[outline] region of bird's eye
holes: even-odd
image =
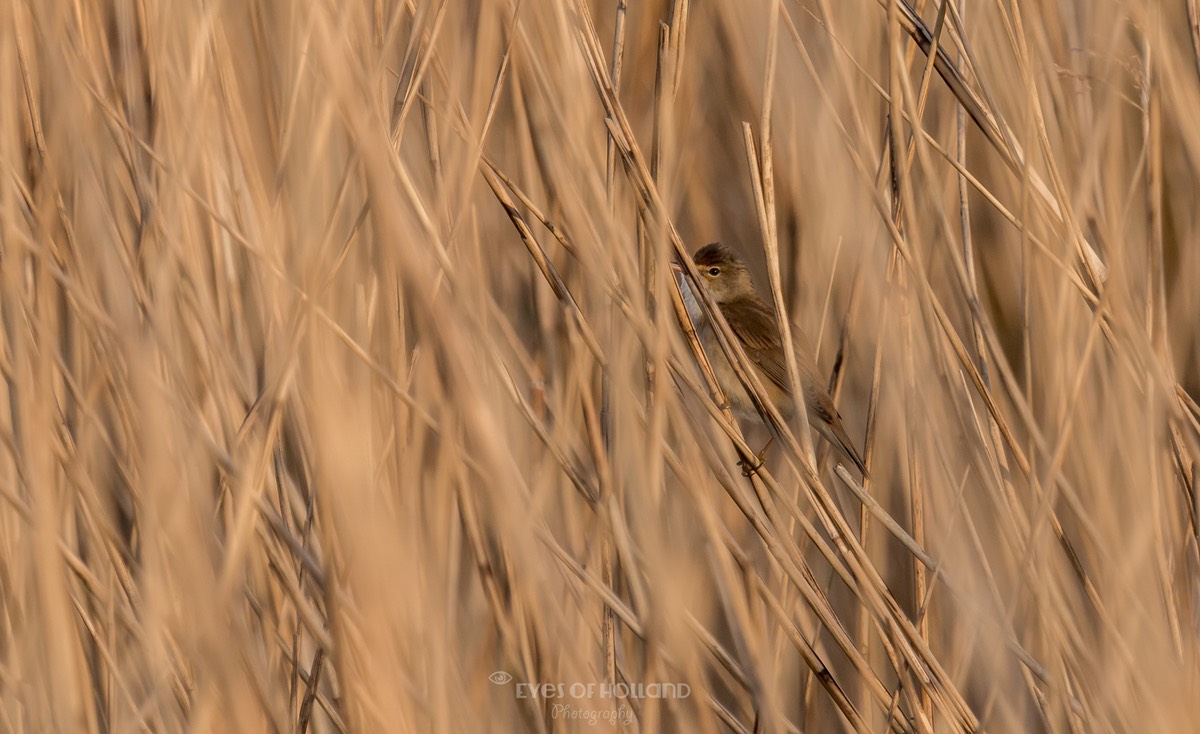
[[[717,277],[720,273],[720,268],[716,267],[711,267],[708,271],[709,276]]]

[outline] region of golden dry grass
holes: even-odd
[[[238,2],[13,0],[0,6],[0,375],[0,731],[570,731],[612,728],[650,732],[1179,732],[1193,730],[1200,689],[1200,567],[1196,520],[1200,299],[1200,63],[1195,0],[956,2],[740,0]],[[750,258],[759,284],[815,336],[851,435],[867,448],[872,475],[861,489],[800,431],[750,479],[735,464],[761,442],[762,427],[725,424],[678,319],[669,261],[718,238]]]

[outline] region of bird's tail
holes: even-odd
[[[869,476],[864,460],[859,453],[841,425],[837,423],[832,424],[817,420],[815,427],[841,455],[845,459],[854,464],[859,470],[864,478]]]

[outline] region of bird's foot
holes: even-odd
[[[736,463],[740,468],[744,477],[749,478],[761,470],[765,464],[765,456],[768,447],[765,447],[755,455],[753,463],[747,460],[740,460]]]

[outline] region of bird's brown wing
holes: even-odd
[[[740,298],[720,304],[722,312],[749,358],[763,375],[785,392],[790,392],[785,359],[781,346],[781,340],[774,312],[761,300],[749,298]]]
[[[721,304],[722,311],[749,358],[764,376],[786,393],[790,393],[786,362],[774,311],[764,303],[756,299],[739,299]],[[866,476],[865,464],[842,426],[841,418],[811,357],[811,347],[802,329],[792,323],[792,334],[797,367],[811,424]]]
[[[762,301],[755,299],[740,299],[720,304],[722,310],[750,359],[767,378],[785,392],[791,393],[787,372],[786,357],[781,347],[781,338],[774,311]],[[833,420],[837,413],[811,358],[811,347],[803,330],[793,323],[791,328],[798,371],[802,383],[805,387],[807,402],[828,422]]]

